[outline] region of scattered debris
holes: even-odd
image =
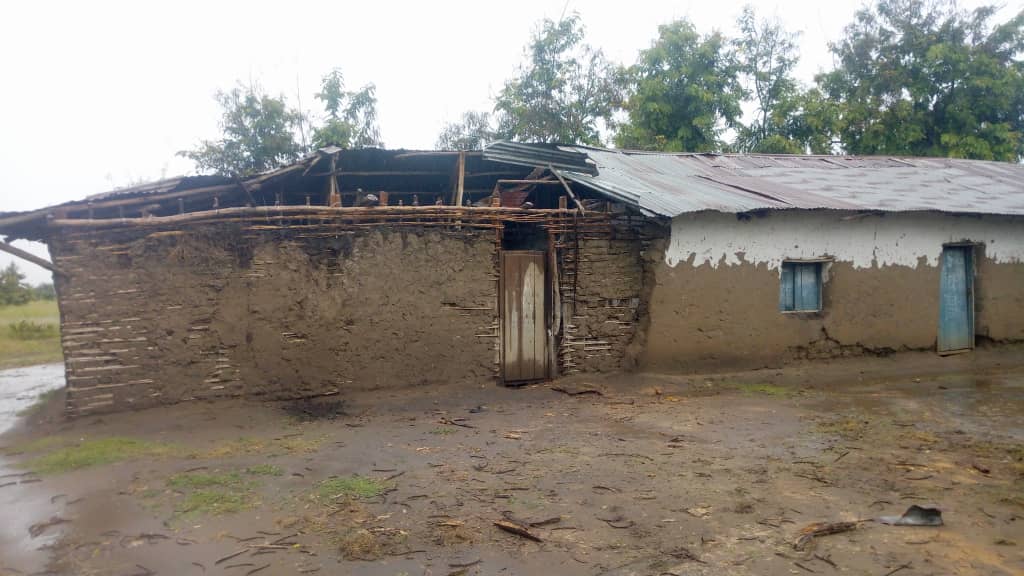
[[[911,568],[913,564],[909,563],[901,565],[890,571],[883,576],[891,576],[902,570]]]
[[[801,551],[815,538],[830,535],[856,530],[862,522],[867,520],[844,522],[820,522],[809,524],[801,530],[793,544],[794,549]]]
[[[71,521],[57,516],[52,516],[50,519],[44,522],[34,524],[29,527],[29,533],[32,538],[36,538],[45,532],[50,527],[70,522]]]
[[[244,548],[244,549],[234,552],[228,555],[222,557],[215,561],[214,564],[218,565],[229,560],[241,555],[249,551],[249,548]]]
[[[466,423],[464,418],[453,418],[442,417],[438,422],[442,424],[455,426],[472,429],[476,427]]]
[[[686,508],[684,511],[688,514],[694,517],[699,518],[704,518],[708,517],[711,513],[712,508],[708,507],[699,506],[697,507]]]
[[[876,519],[877,522],[888,525],[911,526],[942,526],[943,522],[940,509],[934,508],[926,508],[915,505],[911,505],[902,516],[883,516]]]
[[[597,519],[604,522],[613,528],[620,529],[625,529],[633,527],[636,524],[621,514],[616,514],[615,516],[608,518],[597,517]]]
[[[507,520],[499,520],[494,522],[495,526],[502,530],[533,541],[540,542],[544,541],[540,537],[534,534],[526,527]]]

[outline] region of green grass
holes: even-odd
[[[168,487],[185,494],[183,499],[175,505],[175,516],[190,518],[205,515],[218,515],[234,513],[254,506],[257,500],[253,491],[259,485],[249,477],[256,476],[278,476],[283,474],[283,470],[273,465],[257,465],[241,471],[223,471],[187,473],[177,474],[167,480]]]
[[[261,464],[246,468],[245,473],[250,475],[261,476],[282,476],[284,473],[283,469],[277,466],[269,464]]]
[[[745,384],[747,383],[738,385],[738,389],[744,393],[749,394],[758,394],[772,396],[787,396],[792,394],[793,392],[790,388],[771,384]]]
[[[190,492],[175,508],[175,514],[180,517],[185,517],[189,518],[206,515],[218,515],[234,513],[250,508],[256,503],[250,491],[228,491],[213,489],[200,489]]]
[[[363,499],[377,497],[389,487],[386,483],[377,480],[356,475],[332,478],[325,480],[318,485],[316,495],[322,501],[334,500],[340,498],[348,498]]]
[[[60,389],[53,389],[39,394],[37,398],[33,404],[17,412],[17,416],[22,417],[35,415],[42,410],[51,399],[61,391]]]
[[[56,301],[33,301],[23,305],[0,307],[0,369],[62,361],[62,356],[59,334],[59,313]],[[25,331],[21,332],[21,338],[11,327],[23,322],[27,325],[40,326],[39,338],[24,339]]]
[[[83,441],[75,445],[62,447],[50,453],[30,460],[27,467],[40,474],[57,474],[94,466],[114,463],[137,458],[168,455],[174,451],[173,447],[166,444],[150,442],[124,437],[110,437]],[[56,443],[56,440],[44,438],[21,448],[30,452],[46,449]]]

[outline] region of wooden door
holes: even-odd
[[[938,337],[938,352],[943,353],[950,353],[969,349],[974,347],[973,312],[973,267],[971,255],[972,251],[971,246],[948,246],[943,248],[940,276],[940,307]]]
[[[548,377],[547,328],[545,298],[546,291],[545,253],[538,251],[502,251],[501,258],[502,339],[502,377],[505,382],[517,382],[543,379]]]

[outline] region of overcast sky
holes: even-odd
[[[731,33],[745,0],[701,0],[606,2],[517,0],[501,2],[466,1],[278,2],[244,1],[92,2],[8,2],[0,10],[0,131],[0,211],[33,209],[140,181],[193,172],[191,164],[174,153],[216,136],[219,112],[212,95],[219,89],[229,89],[238,81],[257,81],[270,93],[286,95],[291,103],[313,110],[319,79],[333,67],[341,67],[350,87],[376,83],[382,137],[387,148],[432,148],[441,126],[471,109],[490,109],[490,99],[523,58],[523,49],[539,19],[576,11],[583,17],[588,42],[603,49],[612,61],[630,63],[657,36],[657,25],[687,16],[704,34],[716,29]],[[810,83],[815,73],[833,66],[827,43],[838,39],[861,0],[750,0],[761,16],[778,16],[790,30],[801,32],[799,78]],[[47,271],[19,262],[33,283],[50,280]],[[1004,2],[1000,20],[1024,8],[1024,0]],[[961,0],[961,7],[972,8],[985,2]]]

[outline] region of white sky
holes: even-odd
[[[385,0],[365,2],[244,1],[103,2],[5,2],[0,12],[0,211],[35,209],[136,182],[192,172],[191,164],[174,153],[216,136],[219,112],[212,95],[219,89],[229,89],[238,81],[258,80],[269,93],[285,94],[293,105],[300,94],[304,110],[314,108],[319,79],[333,67],[341,67],[351,89],[368,82],[376,83],[381,131],[386,147],[431,149],[441,126],[471,109],[490,109],[490,99],[523,58],[523,49],[539,19],[577,10],[586,26],[588,42],[603,49],[611,61],[630,63],[656,37],[658,25],[685,15],[702,31],[734,32],[734,22],[746,0],[700,0],[608,2],[518,0],[513,2]],[[778,16],[790,30],[802,32],[799,78],[809,83],[815,73],[833,66],[827,43],[837,39],[862,2],[858,0],[750,0],[761,16]],[[49,272],[19,260],[31,283],[49,281]],[[1000,22],[1024,8],[1024,0],[1001,2]],[[986,2],[961,0],[962,8],[972,8]],[[45,248],[35,245],[31,250],[45,256]],[[11,259],[0,254],[2,266]]]

